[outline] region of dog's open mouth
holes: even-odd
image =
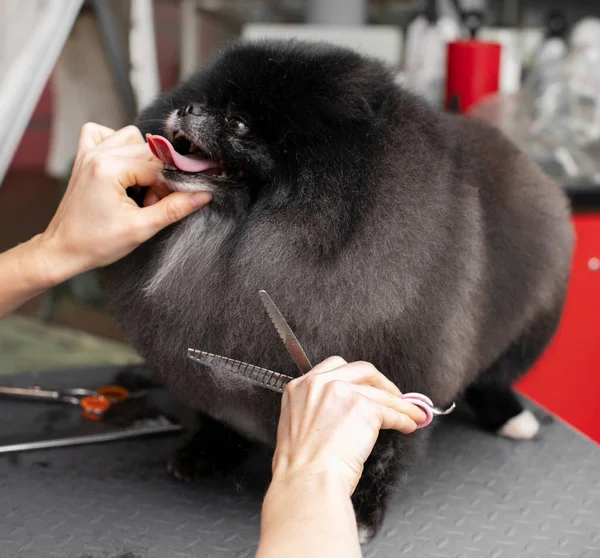
[[[197,153],[198,147],[181,134],[175,138],[172,143],[165,137],[158,135],[147,134],[146,138],[153,154],[162,161],[165,166],[165,170],[195,175],[199,175],[213,179],[228,181],[233,181],[233,175],[219,163],[201,158]]]

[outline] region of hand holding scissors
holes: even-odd
[[[272,390],[283,393],[286,387],[294,378],[269,369],[199,350],[190,348],[187,353],[188,357],[195,361],[210,367],[218,366],[232,373],[239,374],[256,383]],[[285,347],[296,364],[302,375],[308,373],[313,367],[301,345],[283,316],[271,298],[265,291],[261,290],[259,295],[266,310]],[[422,428],[429,425],[435,416],[450,414],[455,409],[455,403],[445,409],[434,406],[433,402],[427,396],[417,393],[401,394],[398,390],[399,398],[422,409],[426,416],[425,421],[418,424],[417,428]]]

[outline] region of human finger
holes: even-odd
[[[162,167],[161,163],[130,157],[117,157],[105,154],[101,154],[94,157],[91,163],[93,165],[91,170],[95,178],[108,182],[119,185],[125,189],[134,186],[151,186],[156,183]]]
[[[151,185],[149,190],[144,200],[144,207],[152,205],[163,198],[171,194],[172,190],[168,188],[162,180],[158,179],[155,184]]]
[[[315,375],[317,375],[323,372],[329,372],[347,364],[347,361],[341,357],[337,356],[332,356],[317,364],[314,368],[304,375],[294,379],[286,388],[282,397],[281,410],[282,416],[289,403],[289,397],[291,392],[295,390],[307,379]]]
[[[89,150],[94,148],[115,134],[115,130],[112,129],[93,122],[89,122],[84,124],[81,130],[78,146],[78,150]]]
[[[155,203],[142,209],[139,213],[139,218],[146,229],[149,238],[160,230],[184,218],[210,202],[212,198],[208,192],[174,192]]]
[[[410,402],[402,400],[401,398],[386,391],[366,385],[353,385],[350,385],[354,392],[366,397],[374,402],[391,408],[398,412],[408,415],[415,423],[419,424],[423,423],[427,419],[427,415],[422,409]]]
[[[160,160],[152,153],[147,143],[140,144],[135,142],[131,144],[126,144],[118,146],[114,146],[108,150],[107,150],[111,155],[123,157],[132,157],[156,162],[162,164]]]
[[[145,195],[143,202],[143,207],[148,207],[158,202],[161,198],[153,189],[149,188]]]
[[[315,377],[322,376],[317,380],[326,381],[331,381],[340,380],[355,384],[364,384],[379,388],[398,396],[402,395],[399,388],[382,374],[372,363],[358,361],[337,368],[329,371],[319,371],[314,374]]]
[[[417,423],[407,415],[384,405],[374,403],[372,404],[377,406],[377,411],[379,415],[381,430],[394,430],[406,434],[412,434],[417,428]]]
[[[379,430],[396,430],[407,435],[413,432],[417,429],[417,423],[409,416],[390,407],[378,403],[367,397],[361,395],[354,390],[354,405],[351,407],[356,414],[357,418],[370,424],[372,428]]]
[[[120,129],[104,140],[98,147],[103,150],[129,144],[145,144],[145,141],[139,129],[136,126],[130,125]]]
[[[316,374],[333,370],[347,364],[347,361],[341,357],[337,356],[333,356],[326,359],[318,364],[309,372],[305,375],[307,376],[311,374]]]

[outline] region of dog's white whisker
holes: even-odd
[[[167,137],[173,137],[177,129],[177,123],[178,119],[177,110],[173,110],[168,116],[165,121],[164,127]]]

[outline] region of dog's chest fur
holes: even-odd
[[[297,223],[277,221],[268,215],[258,216],[243,226],[207,208],[189,218],[158,240],[149,241],[148,251],[136,253],[116,268],[111,290],[122,327],[161,378],[192,406],[260,441],[273,442],[278,412],[278,396],[218,370],[210,371],[184,358],[187,347],[199,348],[297,376],[297,372],[259,301],[258,290],[265,289],[271,295],[298,335],[313,364],[335,353],[349,360],[371,360],[405,391],[424,391],[439,400],[451,399],[462,384],[471,341],[459,345],[452,337],[456,329],[453,316],[459,316],[462,332],[473,327],[473,317],[467,309],[469,288],[477,287],[477,272],[465,276],[453,299],[431,298],[432,306],[424,307],[422,300],[430,282],[419,277],[431,263],[420,251],[405,246],[414,242],[413,235],[395,238],[390,228],[396,227],[394,213],[381,212],[354,240],[349,240],[334,259],[316,259]],[[434,318],[443,308],[447,311],[443,322]],[[436,333],[425,342],[425,332]],[[437,268],[430,268],[433,279]]]
[[[370,360],[403,391],[427,393],[438,405],[448,404],[520,334],[534,316],[562,293],[567,276],[571,238],[563,195],[495,132],[460,119],[442,123],[432,118],[426,129],[416,120],[391,128],[366,180],[355,187],[368,189],[367,204],[350,220],[339,217],[345,200],[335,193],[335,176],[330,186],[323,178],[310,205],[257,204],[233,216],[207,207],[147,243],[107,272],[107,290],[119,323],[137,349],[167,385],[193,407],[261,441],[274,441],[280,397],[223,371],[206,369],[184,357],[190,346],[294,375],[298,374],[259,301],[258,290],[266,289],[293,327],[313,364],[336,353],[349,361]],[[470,152],[454,145],[442,124],[455,126],[454,135],[473,145]],[[515,185],[514,173],[522,177]]]

